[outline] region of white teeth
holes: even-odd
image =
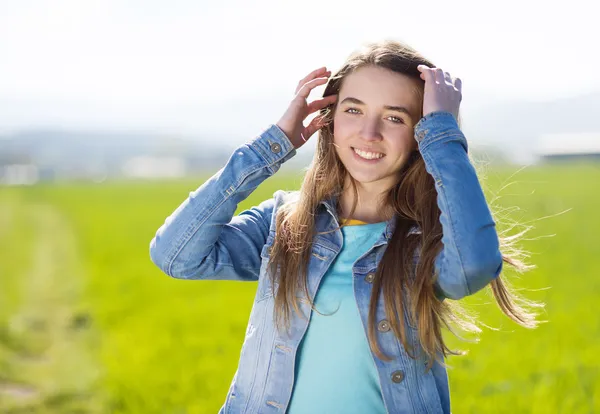
[[[363,158],[368,159],[376,159],[380,158],[384,156],[384,154],[378,153],[367,152],[353,148],[355,153],[356,153]]]

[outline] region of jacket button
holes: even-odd
[[[378,331],[382,332],[386,332],[390,330],[390,325],[388,321],[386,320],[381,320],[378,324]]]
[[[402,382],[404,378],[404,374],[402,370],[398,370],[398,371],[393,372],[391,378],[394,383],[398,383]]]
[[[370,273],[365,277],[365,281],[368,283],[372,283],[374,279],[375,275],[374,273]]]
[[[272,143],[270,146],[272,152],[275,153],[279,153],[281,150],[281,145],[278,143]]]

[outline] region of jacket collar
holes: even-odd
[[[332,216],[335,220],[338,226],[340,221],[337,213],[337,209],[338,195],[335,194],[320,201],[320,202]],[[394,214],[391,219],[386,221],[386,225],[385,236],[387,240],[391,239],[393,233],[397,225],[398,215]]]

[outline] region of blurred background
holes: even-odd
[[[477,344],[450,339],[452,344],[470,353],[448,360],[453,412],[591,413],[600,411],[600,322],[596,309],[600,293],[599,235],[600,231],[600,90],[597,13],[588,0],[557,3],[528,0],[496,2],[305,1],[301,2],[251,1],[184,1],[0,0],[0,413],[215,413],[223,403],[237,364],[256,287],[254,283],[180,281],[168,278],[149,261],[148,244],[166,217],[196,188],[223,166],[233,150],[279,119],[292,97],[298,81],[321,65],[335,71],[352,51],[370,40],[394,39],[408,43],[440,67],[463,80],[462,128],[499,228],[506,235],[529,229],[521,245],[535,269],[523,274],[505,274],[525,297],[547,304],[540,318],[548,321],[535,330],[522,329],[500,314],[487,290],[465,300],[486,325]],[[312,140],[239,206],[238,212],[271,197],[275,189],[297,189],[315,148]],[[310,97],[317,99],[325,88],[319,87]]]

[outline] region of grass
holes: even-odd
[[[203,179],[181,181],[46,185],[0,190],[0,411],[14,413],[216,413],[222,404],[235,370],[257,284],[225,281],[198,282],[174,280],[161,273],[149,260],[148,243],[164,220]],[[508,218],[534,226],[521,246],[533,254],[528,260],[538,267],[522,276],[508,270],[506,275],[527,297],[547,304],[542,318],[548,321],[535,330],[522,329],[500,314],[486,290],[465,301],[485,323],[499,330],[485,329],[477,345],[450,339],[453,345],[470,350],[467,356],[448,359],[453,411],[459,413],[503,412],[510,413],[589,413],[600,411],[600,320],[595,309],[600,296],[600,262],[598,258],[600,166],[590,164],[531,167],[509,177],[516,169],[487,170],[486,193],[501,217],[499,229],[507,228]],[[264,182],[239,208],[238,212],[272,196],[275,189],[298,189],[300,177],[277,175]],[[495,194],[507,182],[512,184]]]

